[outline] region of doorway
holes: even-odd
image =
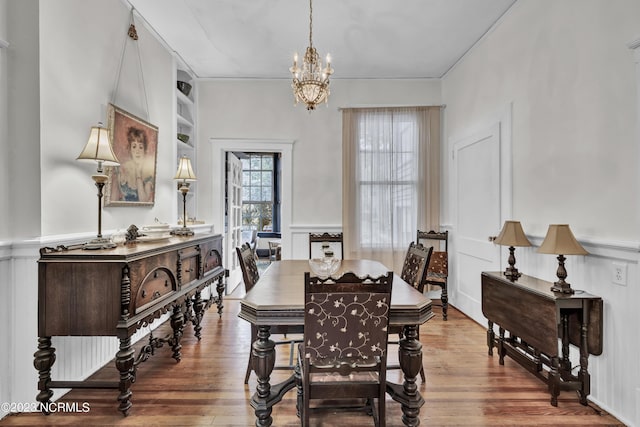
[[[484,324],[485,320],[481,308],[481,271],[497,271],[501,269],[501,248],[490,239],[499,232],[505,219],[511,219],[512,209],[511,148],[511,116],[509,108],[498,120],[477,133],[459,140],[452,144],[452,209],[455,226],[453,237],[453,278],[449,291],[452,304],[479,323]]]
[[[243,237],[239,237],[232,244],[232,239],[226,237],[228,228],[226,198],[227,186],[226,165],[227,153],[270,153],[279,155],[280,165],[279,181],[280,191],[280,228],[282,247],[281,254],[284,259],[290,257],[291,247],[290,225],[292,216],[291,211],[292,189],[292,151],[294,141],[280,140],[268,140],[214,139],[210,141],[215,145],[212,151],[212,165],[219,167],[219,173],[212,184],[213,200],[218,202],[214,214],[214,227],[225,235],[225,252],[223,256],[223,264],[229,271],[229,277],[227,283],[226,294],[231,293],[241,282],[241,274],[237,265],[235,246],[243,243]]]

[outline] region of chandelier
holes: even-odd
[[[302,102],[306,104],[308,110],[314,110],[316,105],[322,102],[328,102],[329,90],[329,77],[334,71],[331,67],[329,54],[326,58],[326,66],[323,70],[322,62],[312,42],[312,0],[310,2],[309,45],[306,50],[301,68],[298,65],[298,57],[295,53],[293,65],[290,69],[293,76],[292,87],[295,99],[295,103]]]

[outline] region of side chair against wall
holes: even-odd
[[[368,412],[372,413],[377,426],[385,426],[386,363],[389,313],[393,276],[393,272],[374,278],[367,276],[362,278],[349,271],[339,278],[320,279],[305,272],[304,342],[299,345],[298,355],[301,371],[298,386],[298,406],[303,426],[309,426],[310,412],[323,409],[317,405],[311,408],[310,401],[320,399],[330,400],[353,399],[366,399]],[[377,411],[374,410],[374,400],[377,400]]]
[[[406,254],[401,274],[401,278],[410,285],[423,294],[424,289],[425,279],[427,272],[427,266],[429,265],[433,250],[432,246],[426,247],[419,243],[411,242]],[[402,339],[402,326],[390,326],[389,334],[398,334],[399,339]],[[421,381],[424,383],[426,379],[423,366],[420,370]],[[387,369],[400,369],[400,365],[390,365]],[[399,341],[393,341],[389,344],[399,344]],[[419,335],[419,327],[418,329],[418,337]]]
[[[236,251],[239,261],[243,278],[245,293],[250,291],[256,283],[260,277],[256,262],[256,259],[251,247],[248,243],[244,243],[241,247],[236,247]],[[276,345],[290,345],[290,351],[289,365],[281,366],[275,366],[274,369],[279,369],[294,370],[293,360],[295,348],[295,344],[301,340],[290,339],[286,339],[286,335],[288,330],[285,326],[281,327],[276,326],[272,326],[271,331],[274,334],[285,334],[285,340],[279,341],[274,341]],[[251,324],[251,344],[249,350],[249,356],[244,382],[247,385],[252,369],[252,344],[257,340],[257,327]]]
[[[435,246],[427,271],[425,282],[427,285],[440,287],[440,293],[439,297],[442,308],[442,312],[443,320],[447,321],[448,301],[448,292],[447,288],[448,274],[448,231],[438,232],[432,230],[428,232],[417,230],[417,241],[420,242],[426,240],[431,242]],[[427,293],[431,299],[439,299],[436,295],[432,293]]]
[[[322,233],[309,233],[309,257],[311,260],[313,252],[311,246],[318,246],[325,242],[329,243],[336,242],[340,243],[340,259],[344,259],[344,250],[343,233],[331,233],[326,232]],[[336,252],[334,255],[335,256],[339,255]]]

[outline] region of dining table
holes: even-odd
[[[261,427],[271,426],[273,422],[271,414],[273,406],[282,400],[285,393],[297,386],[299,403],[302,392],[299,365],[288,379],[278,384],[270,384],[270,378],[276,361],[275,344],[270,338],[270,332],[285,329],[290,332],[302,332],[304,325],[304,274],[311,271],[308,260],[279,260],[271,263],[251,290],[241,299],[239,317],[257,326],[257,337],[252,345],[253,367],[257,377],[257,386],[250,403],[255,412],[256,420],[255,425]],[[389,325],[402,326],[403,334],[399,342],[398,357],[404,380],[401,385],[387,381],[386,391],[392,399],[401,404],[403,425],[418,426],[420,409],[425,403],[417,388],[416,379],[422,366],[422,346],[419,340],[419,326],[432,318],[431,300],[407,283],[398,275],[394,273],[389,320]],[[342,260],[340,267],[333,277],[337,277],[351,271],[360,277],[368,276],[377,277],[388,273],[389,269],[378,261],[360,259],[354,260]]]

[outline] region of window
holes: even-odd
[[[417,225],[417,208],[419,171],[418,166],[418,121],[415,113],[407,112],[381,111],[359,117],[357,130],[358,150],[358,177],[360,213],[359,218],[361,223],[359,240],[361,248],[391,248],[396,243],[402,247],[408,246],[414,236]]]
[[[399,272],[409,243],[413,240],[417,229],[439,229],[439,217],[440,107],[396,107],[390,108],[343,108],[343,187],[342,198],[345,257],[374,259]]]
[[[241,159],[243,167],[243,183],[242,226],[243,230],[278,231],[274,229],[274,207],[276,199],[276,193],[275,189],[276,177],[275,157],[273,153],[252,153]]]

